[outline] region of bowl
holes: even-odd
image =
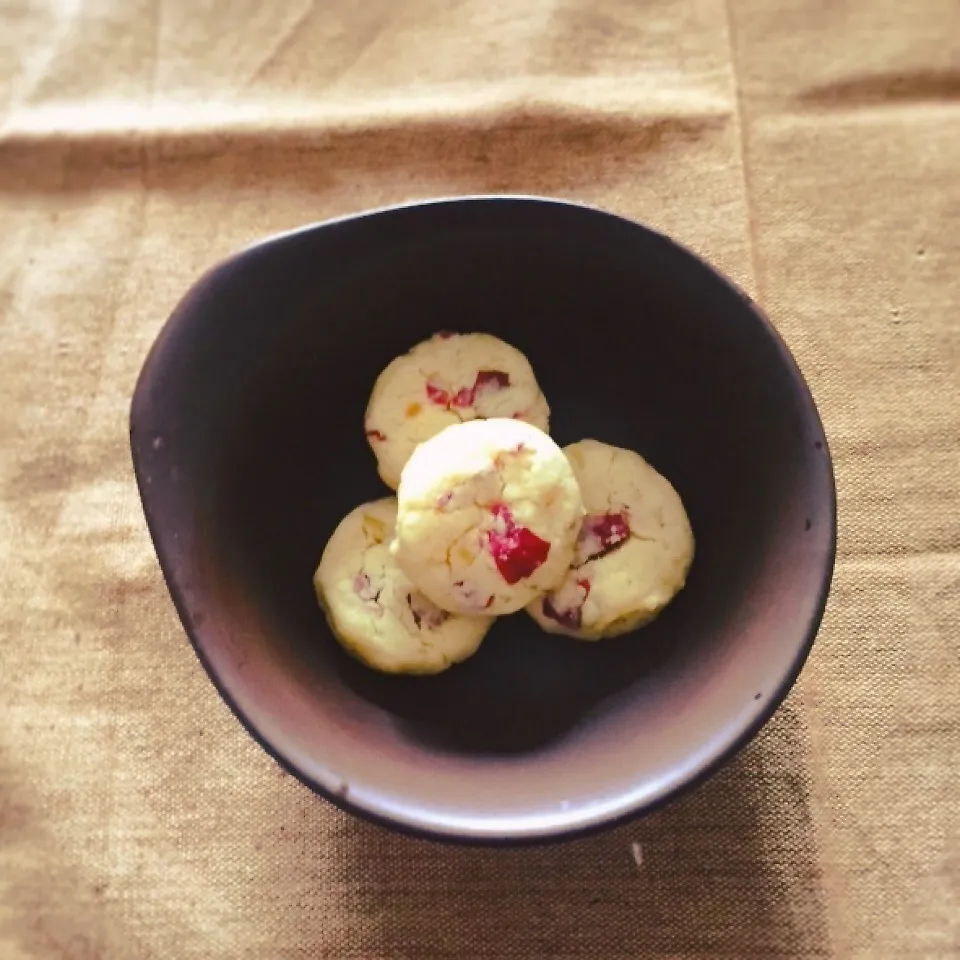
[[[161,331],[144,365],[132,400],[130,445],[145,514],[169,590],[201,663],[240,721],[276,760],[330,802],[395,828],[464,842],[534,842],[578,835],[650,810],[708,775],[754,735],[780,704],[806,658],[822,617],[835,556],[836,506],[831,460],[815,403],[789,351],[755,304],[702,260],[670,239],[627,219],[571,203],[531,197],[472,197],[416,203],[321,223],[266,240],[214,267],[192,287]],[[499,620],[475,657],[437,677],[379,675],[351,659],[334,640],[318,607],[310,578],[336,522],[358,503],[385,495],[362,429],[364,409],[374,379],[390,359],[441,328],[497,334],[528,355],[552,408],[552,434],[562,445],[588,436],[637,450],[675,485],[688,509],[698,548],[687,586],[656,622],[629,636],[591,644],[544,634],[523,614]]]

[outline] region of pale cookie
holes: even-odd
[[[336,529],[325,548],[314,578],[316,592],[335,636],[347,650],[370,667],[388,673],[435,674],[475,654],[493,621],[490,616],[456,616],[440,609],[412,585],[391,556],[389,546],[395,528],[397,501],[391,497],[362,505],[348,514]]]
[[[514,419],[489,419],[452,425],[419,446],[406,464],[399,487],[397,528],[392,550],[400,566],[432,601],[449,612],[499,615],[514,612],[560,581],[572,560],[583,511],[581,496],[572,468],[560,449],[542,430]]]
[[[529,605],[526,611],[548,632],[564,634],[585,641],[626,634],[654,618],[684,585],[694,554],[694,536],[680,497],[668,481],[635,452],[586,439],[565,448],[583,495],[587,516],[582,525],[571,566],[561,584]]]
[[[514,418],[531,423],[546,432],[549,426],[549,409],[526,357],[512,346],[493,336],[477,333],[440,333],[392,361],[379,376],[374,386],[365,415],[365,431],[376,458],[380,475],[386,484],[396,490],[404,466],[416,447],[449,425],[481,418]]]

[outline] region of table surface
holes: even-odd
[[[62,958],[583,958],[956,957],[960,952],[960,493],[960,5],[954,0],[403,0],[254,2],[250,0],[9,0],[0,6],[0,800],[0,955],[6,960]],[[820,636],[799,684],[759,739],[713,781],[656,815],[599,837],[553,848],[510,852],[454,849],[398,837],[333,810],[279,770],[229,715],[183,638],[143,524],[126,446],[128,400],[144,353],[185,287],[210,264],[264,234],[363,208],[427,196],[499,191],[562,195],[644,220],[697,250],[757,295],[795,353],[821,409],[836,462],[841,532],[835,584]]]

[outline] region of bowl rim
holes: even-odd
[[[639,221],[587,203],[548,196],[520,193],[445,195],[380,206],[309,223],[257,239],[208,268],[192,282],[158,332],[141,366],[131,400],[128,425],[133,471],[144,516],[165,584],[191,646],[217,692],[249,735],[283,769],[316,794],[342,810],[373,823],[410,836],[461,845],[500,847],[539,845],[577,839],[604,831],[651,813],[687,794],[732,760],[772,718],[794,686],[811,652],[826,610],[836,564],[838,532],[836,478],[829,444],[814,396],[793,355],[769,317],[739,285],[683,243]],[[160,522],[150,505],[143,459],[148,445],[136,436],[138,413],[158,366],[163,348],[187,323],[182,307],[220,272],[258,250],[332,226],[419,208],[492,203],[557,207],[611,220],[632,228],[639,228],[680,251],[737,295],[778,352],[792,387],[807,402],[829,478],[828,517],[829,546],[822,566],[816,606],[789,667],[768,694],[750,722],[718,748],[708,752],[706,759],[672,778],[650,799],[621,801],[613,812],[571,812],[563,826],[500,828],[497,833],[448,825],[418,811],[399,815],[375,803],[363,802],[343,790],[342,780],[334,774],[327,782],[305,773],[254,725],[226,684],[200,638],[199,631],[171,569],[172,560],[160,532]]]

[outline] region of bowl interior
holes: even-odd
[[[354,808],[408,827],[472,838],[538,837],[586,828],[658,802],[730,751],[769,716],[801,665],[822,612],[832,564],[835,524],[832,474],[819,419],[803,381],[781,343],[747,300],[689,252],[636,224],[581,207],[530,200],[488,199],[416,205],[325,224],[263,243],[210,272],[187,296],[157,342],[139,383],[132,414],[134,456],[146,513],[174,599],[211,676],[251,730],[301,777]],[[494,333],[528,354],[552,408],[553,435],[561,445],[588,436],[638,450],[676,486],[688,509],[698,546],[687,588],[656,622],[632,635],[594,645],[543,635],[524,614],[499,620],[475,658],[437,678],[382,677],[355,662],[335,643],[316,604],[310,579],[326,540],[341,517],[361,501],[385,495],[363,433],[363,413],[374,378],[392,357],[443,328]]]

